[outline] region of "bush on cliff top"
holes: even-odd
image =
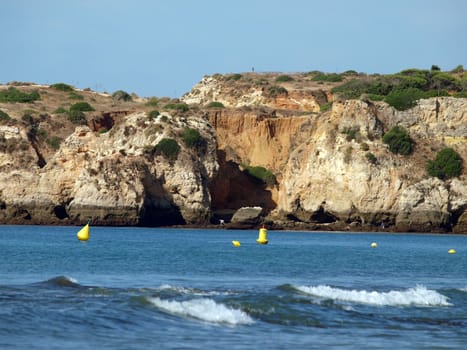
[[[119,91],[115,91],[112,95],[112,99],[115,101],[121,101],[128,102],[132,101],[132,99],[131,95],[127,93],[128,92],[121,90],[117,90]]]
[[[169,103],[164,106],[164,108],[168,109],[177,110],[184,112],[188,111],[189,110],[189,106],[187,104],[183,103]]]
[[[33,91],[30,93],[23,92],[13,87],[9,87],[8,89],[0,91],[0,102],[15,103],[13,102],[26,103],[30,103],[40,99],[40,95],[37,91]]]
[[[387,75],[368,76],[362,79],[354,79],[333,88],[331,91],[346,99],[359,99],[363,93],[373,96],[388,96],[387,103],[392,104],[396,108],[400,110],[408,109],[415,105],[417,100],[423,98],[427,98],[439,95],[449,95],[448,91],[457,92],[465,91],[466,89],[461,79],[456,78],[452,73],[434,70],[407,69],[398,73]]]
[[[291,76],[287,75],[278,75],[280,76],[276,77],[275,81],[278,82],[289,82],[294,80]]]
[[[68,92],[74,91],[74,88],[70,85],[63,83],[58,83],[50,85],[50,88],[54,89],[59,91]]]
[[[93,111],[95,110],[89,103],[85,102],[80,102],[73,104],[70,108],[70,112],[73,111],[80,111],[82,112]]]
[[[445,148],[437,153],[435,160],[429,160],[427,163],[427,171],[429,175],[433,177],[437,177],[442,180],[454,177],[457,177],[461,175],[463,168],[463,160],[457,152],[451,148]]]

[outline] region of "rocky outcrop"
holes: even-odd
[[[323,89],[316,89],[288,90],[284,88],[281,90],[276,89],[276,86],[266,86],[258,82],[251,82],[243,85],[241,89],[236,86],[229,85],[222,76],[217,77],[213,76],[205,76],[200,82],[193,87],[192,91],[184,95],[181,99],[186,103],[207,106],[213,101],[222,103],[226,107],[232,108],[251,107],[261,106],[278,110],[288,110],[306,112],[320,112],[320,106],[328,101],[329,96]]]
[[[261,216],[264,208],[258,207],[242,207],[235,212],[233,216],[229,225],[230,228],[249,228],[256,227],[260,224],[262,219]]]
[[[467,159],[467,132],[465,128],[467,103],[465,99],[441,98],[423,100],[412,110],[399,112],[383,103],[355,100],[335,101],[330,112],[318,115],[313,114],[290,117],[258,116],[251,112],[226,110],[210,114],[209,119],[217,131],[218,145],[229,163],[262,166],[273,171],[279,180],[277,185],[266,190],[275,205],[268,212],[268,220],[285,223],[289,226],[309,227],[358,230],[379,228],[383,224],[386,229],[401,231],[447,231],[464,232],[466,191],[462,191],[466,184],[465,175],[458,179],[445,182],[427,176],[425,168],[428,159],[434,159],[436,152],[446,145],[453,147],[463,158]],[[416,150],[413,155],[407,157],[392,154],[381,140],[382,135],[395,125],[402,125],[408,129],[416,144]],[[375,165],[367,160],[367,153],[372,153],[377,159]],[[349,139],[348,130],[354,130],[355,138]],[[223,183],[223,192],[229,192],[226,188],[229,184]],[[220,177],[225,176],[221,165]],[[234,189],[238,194],[242,189]]]
[[[175,118],[160,116],[156,119],[150,118],[144,112],[130,115],[106,134],[93,133],[88,127],[79,127],[65,140],[60,149],[44,168],[33,167],[1,172],[0,192],[1,198],[0,216],[3,222],[40,224],[45,223],[83,223],[91,216],[94,224],[109,225],[138,225],[155,226],[181,224],[205,224],[210,218],[210,196],[207,185],[217,172],[216,147],[213,131],[209,124],[201,118]],[[162,138],[176,138],[182,150],[175,161],[167,161],[163,156],[154,154],[154,147]],[[184,129],[189,127],[198,129],[205,143],[201,149],[191,149],[184,146],[179,136]],[[13,160],[3,159],[3,168],[13,165]],[[14,132],[17,143],[24,139],[24,135]],[[13,137],[4,130],[5,140]],[[23,153],[34,154],[30,149],[24,149]],[[1,153],[6,157],[10,153]]]

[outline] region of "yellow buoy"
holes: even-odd
[[[377,246],[378,246],[376,242],[372,242],[371,245],[372,248],[377,248]]]
[[[452,248],[448,250],[448,253],[451,254],[455,254],[456,252],[456,250]]]
[[[90,221],[91,221],[89,218],[87,224],[78,231],[77,236],[78,240],[82,241],[86,241],[89,239],[90,235],[90,227],[89,229]]]
[[[259,230],[259,235],[257,240],[256,240],[258,244],[268,244],[267,235],[267,229],[266,229],[263,224],[262,226]]]
[[[239,241],[233,240],[232,242],[233,246],[237,247],[241,247],[239,246],[241,245]]]

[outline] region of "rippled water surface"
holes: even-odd
[[[360,233],[356,234],[337,233],[269,231],[269,245],[256,245],[257,231],[126,228],[91,227],[91,240],[83,244],[76,239],[77,227],[19,226],[0,226],[0,349],[349,349],[465,349],[467,342],[467,236]],[[232,240],[240,241],[241,247],[233,247]],[[450,248],[456,249],[456,254],[447,254]],[[374,241],[378,248],[370,247]]]

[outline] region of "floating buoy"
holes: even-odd
[[[77,236],[78,240],[81,241],[86,241],[89,239],[90,235],[90,230],[89,226],[91,221],[89,218],[88,221],[86,225],[78,231]]]
[[[259,235],[257,240],[256,240],[258,244],[268,244],[267,235],[267,229],[266,229],[263,224],[262,226],[259,230]]]
[[[371,245],[372,248],[377,248],[377,246],[378,246],[376,242],[372,242]]]
[[[455,254],[456,252],[456,250],[452,248],[448,250],[448,253],[451,254]]]
[[[233,246],[237,247],[241,247],[239,246],[241,245],[239,241],[233,240],[232,242]]]

